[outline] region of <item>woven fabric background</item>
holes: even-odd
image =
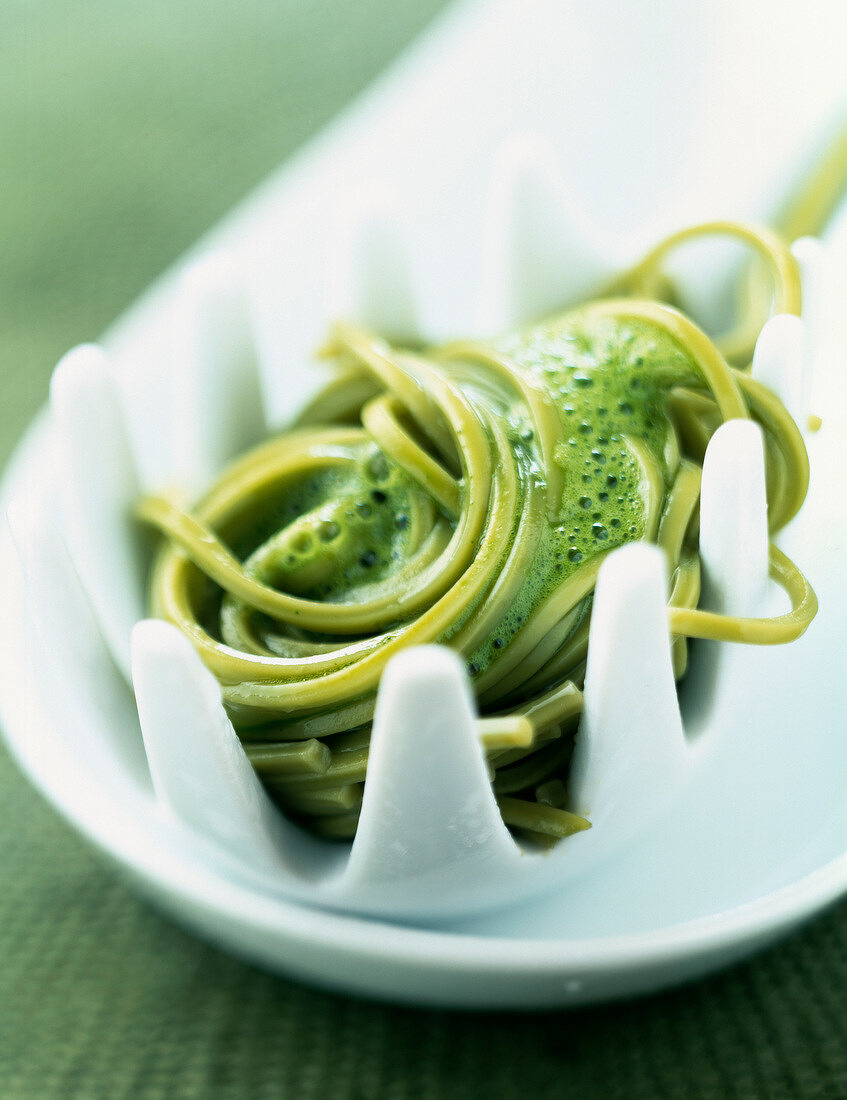
[[[36,796],[0,749],[0,1100],[178,1100],[182,1098],[281,1098],[285,1100],[430,1100],[676,1097],[680,1098],[847,1098],[847,907],[841,905],[762,957],[697,985],[639,1002],[571,1013],[465,1014],[401,1009],[314,992],[246,966],[186,935],[135,897]],[[98,333],[147,283],[370,79],[443,5],[443,0],[147,0],[143,5],[94,0],[5,0],[0,6],[0,463],[44,397],[50,368],[65,348]]]

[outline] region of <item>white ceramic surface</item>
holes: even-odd
[[[831,510],[832,477],[845,427],[845,390],[837,364],[837,316],[822,326],[830,346],[818,349],[813,404],[827,413],[824,430],[810,441],[815,476],[803,523],[787,534],[788,549],[810,570],[822,601],[821,616],[805,640],[783,651],[743,651],[734,679],[768,685],[766,697],[725,692],[708,706],[733,708],[727,724],[742,731],[734,773],[720,753],[704,754],[686,798],[673,801],[627,850],[615,852],[543,897],[483,916],[452,917],[428,928],[349,918],[290,903],[236,857],[224,858],[214,836],[176,824],[154,800],[131,694],[120,681],[44,514],[52,477],[46,431],[38,426],[6,477],[6,498],[23,500],[15,528],[31,538],[33,576],[71,576],[68,584],[28,586],[47,621],[57,614],[78,628],[80,643],[63,661],[50,654],[49,631],[22,648],[32,616],[19,605],[22,590],[7,539],[2,543],[5,619],[0,625],[2,718],[14,753],[45,795],[171,913],[232,950],[321,984],[415,1001],[489,1005],[578,1003],[657,988],[725,963],[766,942],[847,888],[847,814],[843,803],[845,692],[817,686],[842,683],[837,647],[824,645],[847,611],[838,565],[847,537],[843,510]],[[560,9],[538,2],[528,23],[510,4],[463,8],[365,102],[196,251],[217,280],[222,252],[249,274],[265,402],[278,422],[315,386],[315,372],[297,368],[343,301],[364,320],[379,321],[384,299],[367,291],[369,265],[397,265],[397,235],[361,229],[375,149],[399,145],[411,125],[449,132],[440,158],[394,162],[389,187],[411,263],[416,291],[399,281],[401,327],[434,337],[464,330],[470,315],[483,330],[499,315],[516,320],[533,302],[516,300],[517,273],[543,266],[565,295],[584,293],[614,261],[635,252],[634,234],[657,233],[659,224],[726,212],[767,214],[782,191],[766,188],[762,162],[704,196],[702,150],[669,144],[632,172],[632,198],[623,221],[616,190],[609,190],[610,158],[591,155],[600,132],[617,158],[639,150],[627,128],[649,126],[639,142],[698,124],[708,156],[731,153],[761,118],[742,109],[715,131],[696,87],[665,111],[665,131],[651,131],[660,88],[643,66],[657,42],[618,7],[611,37],[608,7]],[[106,344],[118,366],[123,398],[149,427],[133,436],[144,484],[159,485],[184,467],[190,482],[219,457],[177,454],[162,410],[175,408],[171,382],[176,356],[191,360],[190,330],[175,352],[172,334],[187,298],[184,277],[167,277],[114,331]],[[533,170],[526,203],[526,149],[539,141],[500,142],[510,129],[530,124],[578,164],[579,203],[610,231],[610,239],[564,215],[560,244],[571,243],[580,263],[556,274],[557,251],[523,219],[510,239],[505,211],[542,207],[555,169]],[[686,18],[670,22],[658,56],[676,72],[714,73],[751,29],[724,5],[693,5]],[[835,108],[836,75],[825,53],[802,103],[762,147],[762,158],[796,173],[811,122]],[[605,115],[591,89],[611,58],[623,66],[639,58],[631,117]],[[538,30],[555,17],[562,41],[579,41],[577,76],[563,75]],[[342,211],[333,185],[339,176],[363,179],[363,196]],[[847,271],[847,234],[835,227],[832,253]],[[474,102],[476,86],[502,97],[502,111]],[[779,82],[763,73],[759,95],[779,103]],[[479,217],[475,195],[492,193],[488,218]],[[572,108],[565,133],[558,105],[567,92]],[[249,399],[239,423],[256,424],[255,402]],[[441,68],[437,87],[423,77],[437,57]],[[502,58],[517,50],[520,59],[503,79]],[[448,128],[442,110],[453,94],[457,105]],[[520,67],[531,63],[533,81],[519,85]],[[465,130],[475,110],[489,125]],[[534,43],[532,56],[519,53],[527,34]],[[784,41],[772,28],[771,58]],[[483,83],[492,70],[502,73],[495,86]],[[499,161],[493,189],[486,181]]]

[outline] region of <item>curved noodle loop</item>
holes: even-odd
[[[771,526],[778,529],[796,513],[807,491],[808,465],[802,437],[779,400],[727,360],[703,331],[675,308],[643,297],[656,278],[656,264],[672,246],[699,232],[730,232],[753,246],[771,265],[780,309],[796,312],[800,303],[796,266],[786,246],[769,232],[718,222],[672,237],[614,284],[614,296],[490,343],[462,342],[421,354],[399,350],[349,325],[336,325],[325,353],[337,363],[338,375],[287,433],[264,443],[232,465],[189,514],[162,497],[140,501],[138,515],[166,536],[151,577],[153,611],[181,627],[222,684],[227,707],[264,784],[287,813],[327,837],[350,837],[355,832],[366,774],[370,725],[381,672],[391,656],[404,646],[440,641],[464,654],[481,710],[480,731],[504,821],[537,839],[562,837],[588,824],[567,811],[567,767],[579,714],[594,583],[604,555],[626,542],[646,538],[662,545],[672,568],[670,622],[677,675],[686,669],[685,635],[765,643],[790,640],[802,633],[816,612],[815,597],[801,573],[774,547],[771,572],[792,596],[793,611],[776,619],[739,620],[699,610],[698,505],[702,456],[713,431],[726,419],[753,416],[765,430]]]

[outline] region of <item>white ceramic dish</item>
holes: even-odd
[[[484,917],[453,919],[428,929],[336,915],[293,904],[262,890],[237,866],[222,868],[209,843],[164,821],[153,798],[131,695],[114,672],[95,632],[81,625],[79,646],[62,670],[19,644],[28,629],[15,565],[6,539],[2,545],[5,618],[0,627],[3,678],[0,693],[7,736],[26,773],[73,824],[119,863],[147,893],[180,919],[230,949],[305,979],[358,992],[431,1003],[493,1006],[580,1003],[655,989],[723,965],[772,939],[847,889],[847,815],[843,802],[845,694],[831,689],[819,702],[797,766],[794,738],[769,748],[784,754],[761,791],[722,782],[715,790],[715,818],[694,817],[679,802],[631,847],[555,893]],[[411,122],[436,119],[452,134],[434,160],[431,147],[386,170],[400,221],[419,223],[409,242],[420,287],[418,324],[431,337],[462,331],[471,311],[479,328],[503,327],[515,298],[501,282],[486,286],[478,256],[495,260],[504,245],[473,215],[503,136],[530,120],[582,161],[580,201],[619,236],[616,248],[594,249],[590,233],[564,293],[577,294],[597,276],[597,265],[634,252],[633,227],[654,236],[660,221],[694,219],[722,208],[693,184],[703,178],[704,161],[691,154],[681,175],[673,143],[633,175],[633,198],[623,222],[609,183],[609,158],[588,156],[598,131],[621,156],[629,126],[654,119],[658,85],[647,77],[631,86],[644,111],[629,120],[604,116],[585,84],[591,65],[553,84],[558,56],[537,34],[554,7],[538,3],[532,61],[535,83],[527,89],[515,75],[492,86],[484,80],[504,51],[518,49],[528,21],[505,4],[462,9],[366,102],[194,252],[196,256],[226,246],[254,276],[268,400],[280,422],[313,381],[284,368],[317,343],[327,319],[340,308],[373,316],[384,306],[360,287],[349,291],[330,257],[350,254],[345,236],[375,198],[366,194],[341,211],[334,180],[360,178],[365,193],[381,150],[402,147]],[[166,386],[176,280],[167,277],[126,317],[108,339],[134,403],[154,402]],[[770,711],[808,715],[790,681],[798,670],[839,686],[839,655],[833,646],[828,667],[805,668],[814,650],[793,647],[790,656],[769,654]],[[18,497],[40,507],[52,475],[45,428],[36,426],[7,474],[4,499]],[[817,514],[832,548],[814,581],[826,601],[815,630],[835,632],[846,611],[835,551],[846,542],[844,515],[827,516],[827,500],[817,499]],[[608,11],[597,19],[575,4],[560,29],[610,49],[619,65],[656,54],[655,33],[637,50],[622,6],[621,39],[608,37]],[[715,66],[720,48],[702,52],[694,32],[724,8],[694,7],[660,46],[680,73],[695,62]],[[790,172],[803,128],[833,102],[833,84],[820,76],[795,119],[764,147]],[[847,422],[844,384],[835,369],[817,379],[817,397],[829,418],[819,446],[832,453],[833,439]],[[757,189],[753,171],[722,199],[740,213],[768,213],[782,190]],[[712,137],[711,156],[739,147],[755,116],[742,113]],[[144,475],[155,482],[174,457],[160,439],[146,441]],[[676,129],[704,117],[696,94],[675,103]],[[553,87],[580,108],[568,129],[554,107]],[[761,726],[740,751],[766,751],[762,710],[750,714]],[[442,78],[435,90],[422,76],[437,58]],[[472,88],[501,99],[481,113]],[[833,250],[847,257],[843,231],[834,229]],[[497,193],[488,225],[504,223]],[[458,105],[448,126],[442,113],[452,94]],[[684,199],[667,211],[671,183]],[[578,237],[572,220],[566,231],[571,249]],[[474,113],[491,124],[471,128]],[[503,272],[503,265],[490,261],[483,270]]]

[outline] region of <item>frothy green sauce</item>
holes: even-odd
[[[491,344],[552,400],[561,423],[563,439],[552,458],[564,471],[564,487],[558,515],[546,521],[532,561],[518,593],[493,633],[468,658],[472,676],[496,662],[536,609],[561,584],[594,559],[627,542],[645,537],[647,520],[644,486],[643,454],[650,455],[666,485],[671,483],[678,459],[667,403],[669,388],[699,378],[694,363],[665,331],[646,322],[576,311]],[[242,541],[244,547],[265,543],[255,555],[244,554],[248,568],[265,582],[300,595],[329,602],[360,599],[369,586],[395,572],[413,543],[416,508],[421,508],[421,490],[405,472],[370,445],[350,448],[348,463],[320,471],[287,488],[280,515],[264,514],[267,531],[251,530]],[[528,411],[514,392],[486,377],[484,365],[447,361],[442,368],[475,403],[500,406],[524,491],[529,485],[545,483],[545,473]],[[440,640],[449,641],[459,622]],[[508,533],[504,532],[504,555],[508,548]]]
[[[299,595],[326,601],[340,601],[361,593],[363,587],[386,578],[403,559],[413,533],[413,496],[419,492],[404,472],[373,447],[347,447],[349,462],[342,467],[320,470],[288,488],[281,511],[263,514],[263,531],[253,526],[241,541],[244,548],[261,544],[261,550],[246,558],[247,567],[265,582]]]

